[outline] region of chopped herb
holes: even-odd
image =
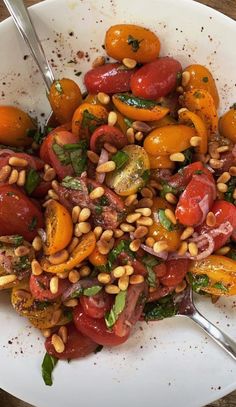
[[[144,317],[146,321],[150,321],[159,320],[170,317],[171,317],[177,314],[177,309],[174,303],[173,299],[173,295],[169,295],[157,301],[149,303],[146,304],[144,308]]]
[[[229,181],[227,185],[228,187],[227,191],[224,195],[224,199],[229,202],[234,203],[235,199],[233,197],[234,191],[236,187],[236,177],[232,177]]]
[[[162,190],[160,191],[160,195],[162,198],[166,198],[165,197],[167,193],[171,193],[175,195],[176,195],[178,194],[178,190],[167,183],[168,182],[162,181]]]
[[[97,117],[90,112],[86,109],[85,111],[84,109],[81,126],[82,129],[87,129],[88,127],[89,132],[92,134],[96,128],[103,124],[105,124],[105,119]]]
[[[16,194],[15,193],[10,191],[11,192],[7,192],[7,196],[14,197],[12,196],[16,196]]]
[[[179,86],[181,86],[182,82],[182,72],[177,72],[176,79],[176,84],[177,88]]]
[[[62,180],[61,185],[65,187],[65,188],[69,188],[75,190],[82,190],[81,184],[79,180],[70,176],[67,176]]]
[[[116,296],[115,298],[115,302],[111,310],[105,316],[106,327],[110,328],[114,325],[122,311],[124,310],[126,302],[127,291],[120,291]]]
[[[206,83],[209,81],[209,78],[207,77],[203,77],[202,80],[205,84]]]
[[[56,143],[54,143],[52,147],[55,154],[56,154],[62,165],[67,165],[71,164],[74,170],[75,174],[75,175],[79,176],[81,175],[83,171],[85,171],[87,164],[87,154],[86,156],[87,148],[87,144],[84,140],[79,143],[73,144],[67,144],[63,146],[60,145]]]
[[[97,285],[97,287],[95,284],[95,286],[87,288],[83,290],[83,295],[88,296],[93,296],[100,292],[102,289],[102,287]]]
[[[108,255],[108,260],[107,267],[110,271],[113,265],[116,261],[118,256],[122,253],[126,253],[132,258],[134,258],[135,257],[134,252],[131,251],[129,247],[130,243],[130,240],[121,240],[116,247],[112,249]]]
[[[204,274],[194,275],[196,274],[188,273],[189,280],[190,284],[192,287],[193,291],[197,292],[195,293],[200,293],[202,288],[205,287],[207,287],[209,284],[209,279],[208,275]]]
[[[112,156],[111,160],[115,162],[116,166],[116,170],[118,170],[124,166],[129,160],[129,155],[123,151],[119,151],[114,155]]]
[[[142,173],[141,177],[146,185],[146,183],[147,183],[150,177],[150,170],[146,170]]]
[[[55,81],[55,87],[57,91],[59,94],[63,94],[63,89],[61,85],[60,81],[56,80],[58,81]]]
[[[146,268],[148,273],[147,282],[150,287],[156,287],[156,275],[154,271],[153,272],[153,267],[161,263],[161,261],[153,256],[152,256],[148,254],[142,258],[142,261]]]
[[[99,201],[98,201],[101,206],[108,206],[109,204],[109,198],[108,200],[107,196],[103,195],[100,199],[99,197]]]
[[[219,289],[220,290],[226,292],[228,291],[228,288],[221,282],[216,282],[213,286],[213,288]]]
[[[73,320],[73,315],[71,310],[66,308],[63,310],[63,315],[67,320],[67,322],[69,322]]]
[[[94,351],[95,355],[96,354],[102,351],[103,347],[102,345],[98,345],[96,349]]]
[[[122,102],[128,105],[128,106],[132,106],[137,108],[140,109],[147,109],[152,110],[154,107],[159,106],[161,105],[159,104],[161,103],[150,100],[139,98],[129,94],[123,93],[119,93],[114,96],[117,98]]]
[[[235,103],[229,108],[236,110],[236,103]]]
[[[28,227],[28,230],[32,232],[33,231],[34,231],[37,225],[38,221],[37,217],[35,216],[34,215]]]
[[[231,248],[231,250],[227,253],[227,257],[232,258],[230,259],[236,260],[236,248]]]
[[[70,296],[70,298],[74,298],[72,299],[76,298],[81,297],[79,296],[83,295],[83,290],[84,289],[80,288],[79,289],[73,292]]]
[[[196,91],[193,96],[196,98],[203,98],[204,97],[202,93],[200,91]]]
[[[97,215],[101,215],[103,211],[103,207],[98,205],[95,206],[95,211]]]
[[[50,386],[53,384],[52,377],[52,373],[58,361],[58,359],[46,353],[43,360],[41,367],[42,375],[44,382],[46,385]]]
[[[143,40],[144,39],[140,40],[139,40],[135,38],[131,35],[128,35],[127,43],[131,46],[133,52],[137,52],[139,50],[140,46],[140,44]]]
[[[41,179],[39,174],[35,169],[31,168],[28,172],[26,177],[26,181],[24,186],[25,190],[29,196],[30,195],[31,195],[35,189],[36,189],[39,184]]]
[[[165,214],[165,210],[163,209],[159,209],[158,212],[158,217],[161,224],[165,229],[169,231],[173,231],[174,230],[174,226],[172,222],[167,218]]]
[[[35,300],[34,302],[34,306],[36,310],[45,310],[45,308],[50,307],[51,303],[46,301],[39,301]]]
[[[131,119],[125,118],[124,117],[124,121],[126,125],[128,128],[132,127],[133,123],[133,121]]]
[[[203,174],[204,172],[201,170],[196,170],[194,173],[194,174],[199,175]]]
[[[27,136],[33,138],[33,139],[36,143],[40,145],[43,141],[47,134],[48,134],[54,129],[51,127],[46,126],[42,129],[38,128],[39,129],[29,129],[27,133]]]
[[[52,146],[52,148],[54,152],[57,156],[59,160],[62,165],[67,165],[71,164],[71,160],[69,154],[65,152],[63,147],[60,145],[56,143],[55,142]]]
[[[22,245],[22,244],[24,240],[23,236],[19,235],[13,235],[15,236],[11,236],[11,244],[16,245],[14,246],[18,246]]]
[[[31,264],[27,255],[23,256],[20,256],[18,262],[14,264],[14,269],[17,273],[18,272],[30,269],[31,265]]]
[[[193,158],[194,150],[193,148],[189,148],[183,151],[182,152],[183,155],[184,153],[185,159],[183,162],[178,162],[178,166],[177,164],[178,170],[179,170],[188,165],[192,163]]]
[[[76,71],[75,76],[79,77],[82,73],[81,71],[78,72],[77,73]]]

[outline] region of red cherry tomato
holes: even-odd
[[[213,227],[209,227],[205,222],[195,230],[200,234],[207,233],[218,228],[227,221],[232,225],[234,231],[236,229],[236,208],[233,204],[223,200],[219,200],[214,202],[214,204],[210,211],[214,213],[216,219],[216,223]],[[213,236],[214,242],[214,250],[218,250],[220,248],[225,245],[225,244],[231,235],[232,231],[227,234],[220,234],[216,236]]]
[[[74,144],[78,142],[78,137],[69,132],[65,130],[54,130],[46,136],[42,144],[40,150],[40,155],[41,159],[54,168],[59,178],[62,179],[67,176],[70,176],[74,174],[73,168],[70,164],[66,165],[63,165],[56,154],[53,149],[53,144],[57,144],[62,146],[66,144]]]
[[[136,96],[143,98],[150,99],[156,99],[167,95],[176,88],[177,82],[177,73],[182,71],[182,67],[180,63],[173,58],[169,57],[163,57],[151,62],[146,64],[134,73],[131,79],[131,87],[132,93]]]
[[[5,153],[3,149],[0,158],[0,169],[4,166],[8,164],[9,160],[11,157],[15,157],[19,158],[24,159],[28,162],[28,165],[29,167],[39,171],[44,168],[44,162],[40,159],[38,157],[32,156],[28,154],[24,153],[19,153],[11,152],[13,153],[6,152]],[[21,169],[23,168],[21,167],[20,167]]]
[[[189,266],[190,264],[190,260],[186,259],[177,259],[173,260],[166,261],[166,265],[167,269],[166,274],[162,277],[160,279],[161,284],[168,287],[173,287],[173,288],[180,284],[188,271]]]
[[[120,149],[129,143],[128,142],[127,137],[118,128],[111,126],[107,125],[103,125],[99,127],[93,132],[93,133],[90,140],[90,146],[91,150],[99,154],[104,144],[105,143],[109,143]]]
[[[216,189],[214,179],[210,180],[208,176],[203,173],[199,175],[194,175],[184,191],[181,195],[179,199],[175,213],[177,220],[184,225],[189,226],[196,226],[202,223],[205,219],[207,215],[213,204],[216,194]]]
[[[87,356],[95,351],[98,345],[89,338],[81,334],[75,327],[73,323],[66,325],[67,329],[67,341],[65,345],[65,350],[61,353],[56,352],[51,340],[52,337],[47,338],[45,342],[45,347],[47,352],[51,355],[59,359],[74,359]]]
[[[59,279],[59,285],[57,293],[53,294],[50,290],[50,282],[53,275],[49,275],[49,274],[44,273],[36,277],[35,275],[31,274],[29,283],[30,285],[30,290],[34,298],[39,301],[50,301],[55,299],[61,296],[62,294],[70,285],[69,281],[66,279]]]
[[[187,185],[191,180],[194,174],[195,175],[199,175],[202,173],[206,174],[211,180],[213,180],[211,172],[202,164],[203,163],[199,161],[188,165],[175,174],[168,180],[168,184],[175,188],[185,188]]]
[[[96,319],[100,319],[104,317],[107,311],[111,309],[113,301],[112,296],[103,291],[93,296],[83,296],[80,298],[80,302],[85,313],[89,316]]]
[[[23,193],[21,191],[18,187],[14,186],[6,185],[2,185],[0,188],[0,235],[13,235],[15,234],[22,235],[26,241],[32,241],[37,234],[37,229],[42,228],[44,224],[43,217],[42,213],[37,205]]]
[[[133,74],[134,70],[130,69],[126,69],[122,64],[116,63],[109,63],[104,65],[100,66],[89,71],[85,74],[84,81],[87,89],[89,93],[94,94],[99,92],[103,92],[109,94],[120,92],[125,92],[130,90],[130,79]]]
[[[80,304],[74,308],[73,313],[74,323],[76,327],[82,334],[87,336],[98,344],[108,346],[115,346],[125,342],[128,338],[128,335],[120,337],[115,334],[113,330],[107,328],[106,324],[104,319],[95,319],[88,316],[84,311]]]

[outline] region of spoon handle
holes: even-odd
[[[235,341],[226,334],[223,332],[203,316],[200,312],[195,309],[192,315],[188,315],[191,319],[203,329],[206,333],[232,357],[236,360],[236,341]]]
[[[42,47],[33,25],[26,7],[25,6],[23,0],[3,0],[11,15],[19,31],[26,43],[29,48],[32,55],[41,73],[48,91],[49,91],[51,85],[54,80],[54,76],[52,72],[51,68],[46,58]]]

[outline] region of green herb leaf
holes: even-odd
[[[127,43],[131,46],[133,52],[137,52],[139,50],[140,46],[140,44],[143,40],[144,39],[140,40],[139,40],[135,38],[131,35],[128,35]]]
[[[36,143],[40,145],[43,142],[44,138],[54,129],[51,127],[45,126],[42,130],[41,128],[35,129],[29,129],[27,132],[27,136],[33,138],[33,139]]]
[[[90,134],[92,134],[96,128],[103,124],[105,124],[105,119],[104,119],[97,117],[91,113],[86,109],[87,110],[84,110],[81,124],[81,128],[84,129],[89,129]]]
[[[196,91],[193,96],[196,98],[203,98],[204,97],[202,93],[200,91]]]
[[[103,207],[98,205],[95,206],[95,211],[97,215],[101,215],[103,211]]]
[[[30,195],[31,195],[35,189],[36,189],[39,184],[41,179],[39,174],[35,169],[31,168],[27,174],[26,179],[25,185],[24,186],[25,190],[29,196]]]
[[[224,195],[224,199],[229,202],[234,203],[234,201],[235,201],[233,197],[234,191],[234,190],[236,187],[236,177],[231,177],[231,178],[227,184],[228,188],[226,193]]]
[[[201,170],[196,170],[194,173],[194,174],[199,175],[203,174],[203,171]]]
[[[163,181],[162,182],[162,190],[160,191],[160,195],[162,198],[166,198],[165,197],[167,193],[172,193],[173,195],[177,195],[178,193],[178,189],[175,188],[168,184],[167,182]]]
[[[185,159],[183,162],[178,162],[177,164],[178,170],[181,169],[186,166],[192,163],[193,159],[194,150],[191,146],[190,148],[183,151],[182,152],[183,155],[184,153]]]
[[[102,351],[103,347],[102,345],[98,345],[96,349],[94,351],[95,355],[96,354]]]
[[[116,166],[116,170],[118,170],[124,166],[129,160],[129,155],[123,151],[119,151],[114,155],[112,156],[111,160],[115,162]]]
[[[64,94],[63,89],[59,80],[56,80],[55,83],[55,87],[57,91],[59,94],[63,94],[63,92]]]
[[[102,290],[102,286],[95,285],[95,286],[87,288],[83,290],[83,295],[88,296],[93,296],[100,292]]]
[[[121,101],[129,106],[135,107],[139,109],[147,109],[152,110],[154,107],[162,105],[158,102],[156,102],[152,100],[150,100],[139,98],[129,94],[121,93],[119,93],[114,96],[116,97]]]
[[[83,288],[79,288],[79,289],[73,292],[74,293],[70,295],[70,299],[71,297],[72,299],[80,297],[82,294],[83,296]]]
[[[229,108],[236,110],[236,103],[235,103]]]
[[[23,236],[19,235],[14,235],[12,236],[11,237],[11,244],[16,245],[14,246],[18,246],[22,245],[22,244],[24,240]]]
[[[146,268],[148,273],[147,282],[150,287],[156,287],[156,275],[154,271],[153,272],[153,267],[159,264],[161,264],[161,261],[153,256],[152,256],[148,254],[142,258],[142,261]]]
[[[76,175],[79,176],[86,170],[87,166],[87,156],[86,151],[87,153],[87,148],[85,149],[81,148],[71,152],[70,155],[71,163],[73,168]]]
[[[144,308],[144,316],[146,321],[150,321],[159,320],[170,317],[171,317],[177,314],[177,309],[174,303],[173,299],[173,295],[169,295],[157,301],[149,303],[146,303],[146,304]]]
[[[190,284],[192,287],[193,291],[196,291],[194,292],[199,293],[203,287],[207,287],[209,284],[209,279],[208,275],[204,274],[198,275],[190,273],[188,273],[189,280]]]
[[[52,146],[52,148],[54,152],[57,156],[57,157],[62,165],[67,165],[71,164],[71,160],[69,154],[66,152],[65,152],[63,147],[56,143],[55,142]]]
[[[213,286],[213,288],[219,289],[220,290],[226,292],[228,291],[228,288],[221,282],[216,282]]]
[[[132,127],[133,121],[131,119],[125,118],[124,117],[124,121],[126,125],[128,128]]]
[[[111,251],[108,255],[108,261],[107,266],[108,270],[111,270],[113,265],[116,261],[118,256],[122,253],[126,253],[132,258],[134,258],[135,257],[134,252],[131,251],[129,247],[130,243],[130,240],[121,240],[116,247],[111,250]]]
[[[35,230],[38,222],[38,220],[36,216],[33,216],[33,217],[28,227],[28,230],[32,232],[33,231]]]
[[[79,180],[70,176],[67,176],[62,180],[61,185],[65,187],[65,188],[69,188],[75,190],[82,190],[81,184]]]
[[[176,87],[183,85],[182,84],[182,72],[177,72],[176,79]]]
[[[120,291],[116,296],[115,298],[115,302],[111,310],[106,314],[105,319],[106,324],[108,328],[110,328],[114,325],[122,311],[124,310],[126,301],[127,291]]]
[[[155,272],[152,269],[152,268],[148,266],[147,269],[148,273],[147,282],[150,288],[151,287],[156,288],[156,276]]]
[[[165,214],[165,210],[163,209],[159,209],[158,212],[158,217],[161,224],[165,229],[169,231],[173,231],[174,230],[174,226],[172,222],[167,218]]]
[[[41,367],[42,375],[44,382],[46,385],[50,386],[53,384],[52,377],[52,373],[58,361],[58,359],[46,353],[43,360]]]
[[[18,272],[30,269],[31,265],[31,264],[27,255],[23,256],[20,256],[18,259],[17,263],[14,263],[14,269],[17,273]]]
[[[209,81],[209,78],[207,77],[203,77],[202,80],[205,84],[206,83]]]
[[[142,180],[143,179],[145,185],[147,183],[150,177],[150,170],[144,170],[144,171],[141,176]]]

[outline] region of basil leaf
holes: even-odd
[[[70,176],[67,176],[62,180],[61,185],[65,187],[65,188],[69,188],[73,190],[82,190],[81,184],[79,180]]]
[[[106,122],[105,119],[97,117],[90,112],[86,109],[87,110],[84,110],[81,124],[81,128],[84,129],[88,129],[91,135],[93,133],[95,129]]]
[[[143,40],[144,39],[140,40],[139,40],[135,38],[131,35],[128,35],[127,43],[131,46],[133,52],[137,52],[139,50],[140,46],[140,44]]]
[[[207,77],[203,77],[202,80],[205,84],[206,83],[209,81],[209,78]]]
[[[142,99],[129,94],[121,93],[119,93],[114,96],[117,98],[122,102],[130,106],[140,109],[148,109],[150,110],[157,106],[160,106],[160,103],[152,100]]]
[[[147,183],[150,177],[150,170],[146,170],[142,173],[141,177],[143,180],[145,185]]]
[[[189,280],[190,284],[192,287],[193,291],[197,292],[195,293],[200,293],[201,289],[208,286],[210,281],[208,275],[204,274],[200,274],[198,275],[190,273],[188,273]]]
[[[29,270],[31,268],[31,264],[27,255],[23,255],[25,256],[22,256],[17,259],[18,260],[15,264],[14,262],[14,269],[17,273],[18,272],[26,270]]]
[[[37,217],[35,216],[34,215],[28,227],[28,230],[32,232],[33,231],[34,231],[37,225],[38,221]]]
[[[181,169],[186,166],[192,163],[193,160],[194,148],[191,147],[187,149],[183,151],[182,152],[183,155],[184,153],[185,159],[183,162],[178,162],[176,165],[178,170]]]
[[[63,149],[65,148],[56,143],[55,142],[52,146],[52,148],[54,152],[57,156],[57,157],[62,165],[67,165],[71,164],[71,162],[70,155]]]
[[[169,231],[173,231],[174,230],[174,226],[172,222],[167,218],[165,214],[165,210],[163,209],[159,209],[158,212],[158,217],[161,224],[165,229]]]
[[[23,236],[19,235],[15,235],[11,236],[11,244],[16,245],[14,246],[19,246],[23,243],[24,239]]]
[[[125,118],[124,117],[124,121],[126,125],[128,128],[132,127],[133,123],[133,121],[131,119]]]
[[[105,319],[106,324],[108,328],[110,328],[114,325],[122,311],[124,310],[126,302],[127,291],[121,291],[116,295],[115,300],[115,302],[111,310],[106,314]]]
[[[42,375],[44,382],[46,385],[50,386],[53,384],[52,377],[52,373],[58,361],[58,359],[46,353],[43,360],[41,367]]]
[[[83,295],[83,288],[80,288],[78,289],[71,294],[70,297],[70,298],[74,298],[72,299],[76,298],[81,297],[79,296]]]
[[[24,188],[28,195],[31,195],[35,189],[36,189],[40,182],[40,178],[41,179],[39,174],[35,169],[31,168],[27,174],[25,183]]]
[[[151,287],[156,288],[156,275],[152,268],[149,266],[147,266],[148,275],[147,280],[147,282],[150,288]]]
[[[52,127],[45,126],[42,130],[41,128],[35,129],[29,129],[27,132],[27,136],[33,138],[33,139],[37,144],[41,145],[44,139],[53,129]],[[11,148],[12,150],[12,147]]]
[[[111,270],[113,265],[116,261],[118,256],[123,252],[127,253],[131,258],[133,258],[135,257],[134,252],[131,251],[129,247],[130,243],[130,240],[121,240],[116,247],[112,249],[110,253],[108,254],[108,258],[107,269],[110,270]]]
[[[116,166],[116,170],[118,170],[124,166],[129,160],[129,155],[123,151],[119,151],[114,155],[112,156],[111,160],[115,162]]]
[[[160,196],[163,198],[165,198],[165,195],[168,193],[172,193],[173,195],[177,195],[178,193],[178,189],[175,188],[170,185],[166,182],[164,182],[166,181],[162,182],[162,190],[160,192]]]
[[[156,287],[156,275],[154,271],[153,272],[153,267],[159,264],[161,264],[161,261],[153,256],[149,255],[145,255],[142,259],[143,264],[144,264],[147,269],[148,274],[147,278],[147,282],[150,287]]]
[[[170,317],[176,315],[177,311],[177,309],[174,303],[173,299],[173,295],[169,295],[157,301],[149,303],[146,303],[145,307],[144,308],[144,317],[146,321],[150,321],[159,320]]]
[[[58,80],[56,81],[55,82],[55,87],[59,94],[63,94],[63,89],[60,82]]]
[[[224,199],[229,202],[231,203],[235,203],[233,202],[235,201],[233,197],[234,191],[236,187],[236,177],[232,177],[228,183],[227,185],[228,187],[227,191],[224,195]]]
[[[228,288],[221,282],[216,282],[213,286],[213,288],[219,289],[220,290],[226,292],[228,291]]]
[[[94,285],[96,286],[88,287],[90,288],[85,288],[83,291],[83,295],[88,296],[93,296],[100,292],[102,290],[102,286]]]

